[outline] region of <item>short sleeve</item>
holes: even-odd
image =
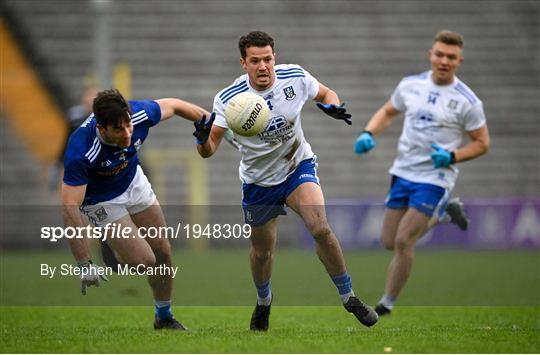
[[[138,111],[139,110],[143,109],[145,112],[148,118],[150,128],[151,127],[157,125],[161,120],[162,112],[161,114],[161,109],[159,105],[156,101],[150,100],[146,100],[144,101],[138,101],[139,107]]]
[[[399,111],[405,111],[406,108],[402,93],[403,85],[403,81],[401,81],[395,89],[391,97],[391,103],[394,108]]]
[[[64,162],[64,173],[63,182],[67,185],[74,186],[87,185],[89,180],[90,165],[89,161],[84,158],[80,158],[74,159],[66,158]]]
[[[220,101],[219,94],[214,97],[213,111],[216,115],[214,123],[214,125],[224,128],[228,128],[228,125],[225,118],[225,105]]]
[[[312,76],[309,72],[304,69],[305,79],[308,98],[309,99],[314,99],[317,95],[319,91],[319,83],[317,79]]]
[[[480,102],[474,105],[468,110],[464,116],[464,129],[467,131],[472,131],[480,128],[486,124],[486,119],[485,114],[483,108],[483,104]]]

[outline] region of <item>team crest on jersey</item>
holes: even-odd
[[[452,110],[456,110],[457,106],[458,106],[458,102],[457,100],[451,99],[448,104],[448,108]]]
[[[95,215],[98,220],[100,222],[105,220],[108,216],[108,215],[104,207],[102,207],[97,210],[96,209]]]
[[[293,86],[289,86],[283,89],[283,92],[284,90],[286,100],[290,101],[294,99],[296,96]]]
[[[122,161],[126,160],[126,156],[125,153],[121,153],[119,157],[119,160]]]
[[[139,139],[134,143],[134,147],[137,152],[141,147],[142,144],[141,139]]]

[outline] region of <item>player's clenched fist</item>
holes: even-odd
[[[375,147],[376,143],[373,137],[371,132],[367,131],[363,131],[358,137],[355,143],[354,150],[355,148],[355,153],[360,155],[366,153]]]

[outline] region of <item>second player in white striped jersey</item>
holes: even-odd
[[[394,256],[388,268],[387,279],[384,293],[376,307],[378,315],[389,314],[408,279],[412,268],[416,242],[431,228],[439,222],[451,222],[466,230],[468,221],[461,202],[457,199],[448,200],[458,175],[457,163],[477,158],[488,151],[490,140],[482,103],[476,96],[455,74],[463,61],[463,38],[459,33],[443,30],[436,34],[429,52],[430,71],[403,78],[388,101],[375,112],[356,141],[354,146],[356,154],[365,154],[376,146],[374,137],[384,131],[402,111],[405,116],[403,130],[399,140],[397,156],[391,169],[391,187],[385,201],[386,207],[381,235],[381,244],[386,248],[394,251]],[[470,141],[463,145],[463,137],[468,137]]]
[[[402,133],[399,140],[398,154],[390,170],[391,174],[416,182],[433,184],[448,189],[453,189],[459,171],[455,164],[439,169],[434,169],[430,156],[432,144],[436,144],[449,151],[453,151],[460,147],[466,132],[482,128],[486,123],[482,103],[470,89],[460,80],[455,75],[453,83],[446,85],[436,85],[432,79],[432,71],[428,71],[421,74],[403,78],[391,97],[391,103],[399,111],[405,112],[405,119]]]

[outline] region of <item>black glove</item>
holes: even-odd
[[[195,131],[193,134],[196,138],[197,144],[203,145],[208,139],[213,123],[215,119],[215,112],[212,112],[208,121],[206,121],[206,115],[203,115],[201,119],[195,122],[194,121]]]
[[[348,125],[352,125],[352,123],[350,119],[352,117],[351,114],[347,113],[345,107],[345,103],[343,103],[339,106],[337,106],[333,104],[324,104],[320,102],[317,102],[317,107],[318,107],[324,112],[328,115],[336,119],[345,121]]]

